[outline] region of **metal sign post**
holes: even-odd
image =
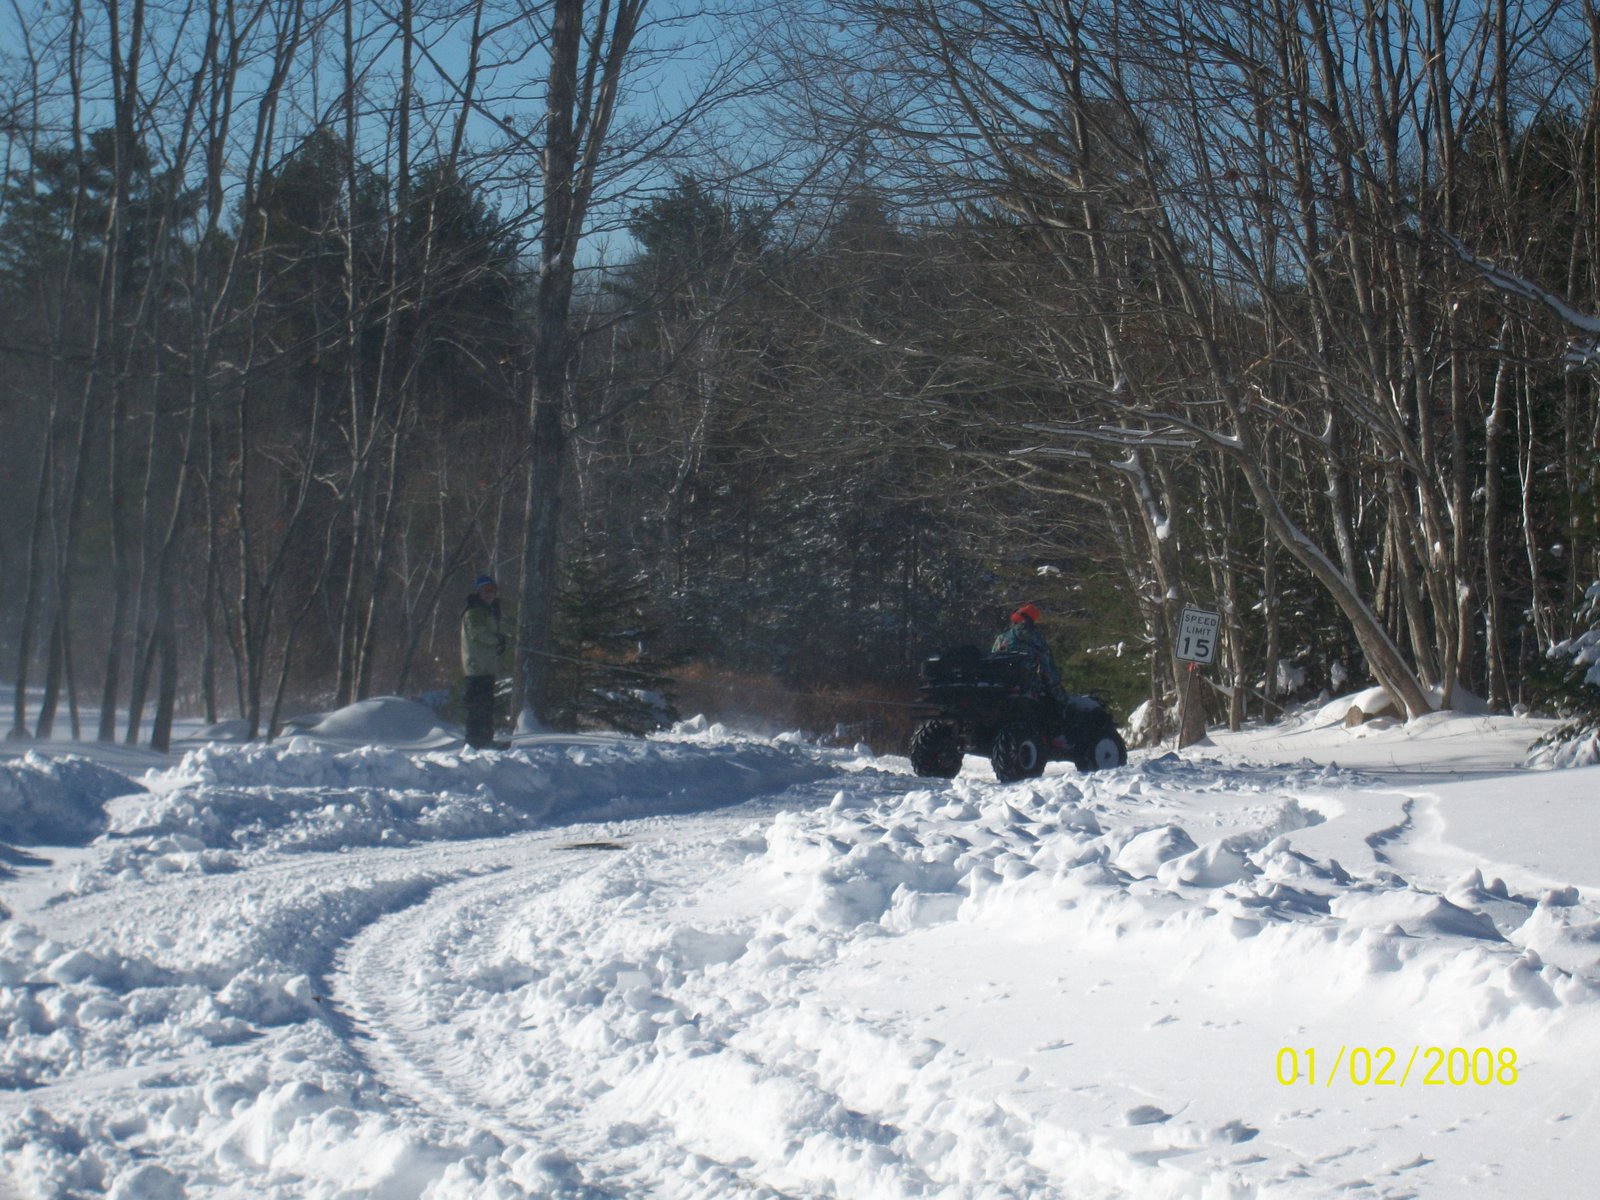
[[[1208,665],[1214,661],[1220,626],[1220,614],[1186,605],[1181,614],[1175,650],[1176,657],[1189,663],[1175,748],[1181,749],[1185,720],[1191,700],[1194,675],[1200,665]]]

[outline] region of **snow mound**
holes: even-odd
[[[1366,718],[1383,716],[1398,717],[1403,715],[1385,689],[1379,685],[1354,694],[1336,698],[1324,704],[1312,714],[1309,723],[1315,725],[1343,724],[1354,709],[1359,709]]]
[[[80,757],[49,758],[31,751],[19,760],[0,762],[0,833],[8,843],[26,845],[84,845],[104,830],[107,823],[105,803],[113,798],[145,790],[141,786],[116,772]]]
[[[241,743],[252,740],[250,733],[250,721],[240,718],[236,718],[198,727],[183,740],[200,743],[227,742]]]
[[[1328,701],[1312,711],[1308,723],[1314,726],[1321,725],[1343,724],[1350,721],[1355,710],[1359,710],[1363,720],[1377,717],[1404,718],[1404,713],[1382,686],[1374,687]],[[1459,716],[1484,716],[1492,711],[1486,701],[1458,686],[1453,692],[1450,710],[1438,709],[1443,693],[1439,688],[1428,689],[1427,694],[1438,715],[1449,713]]]
[[[118,807],[111,830],[132,842],[119,848],[121,866],[134,867],[152,855],[170,858],[165,868],[226,869],[230,864],[205,851],[320,850],[496,836],[573,820],[605,820],[716,809],[823,775],[830,768],[799,747],[773,744],[688,744],[615,737],[550,737],[510,752],[418,752],[370,745],[348,751],[310,737],[295,737],[284,743],[203,747],[187,753],[175,768],[147,775],[149,798]],[[188,863],[180,856],[203,856]]]
[[[1529,727],[1441,715],[1268,742],[1276,767],[1165,754],[1115,771],[999,784],[977,776],[921,780],[899,764],[687,723],[668,739],[541,736],[508,753],[343,748],[307,735],[277,745],[207,746],[144,777],[152,793],[116,800],[86,895],[62,887],[92,854],[66,856],[47,883],[0,890],[15,910],[0,934],[0,1195],[485,1200],[584,1195],[946,1197],[1492,1195],[1567,1196],[1593,1159],[1593,1062],[1600,1043],[1600,891],[1586,777],[1491,770],[1440,778],[1492,739],[1502,758]],[[598,814],[687,812],[773,792],[767,801],[719,815],[454,844],[442,840]],[[1428,777],[1378,778],[1321,764],[1298,750],[1348,756],[1354,747],[1371,763],[1429,762]],[[364,845],[434,840],[400,854]],[[317,844],[341,853],[284,855]]]
[[[329,712],[303,715],[286,722],[286,729],[295,734],[351,746],[378,745],[417,748],[441,747],[460,741],[460,733],[443,725],[434,711],[419,703],[394,696],[372,697]]]

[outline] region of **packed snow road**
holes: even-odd
[[[359,720],[341,722],[342,741],[203,747],[134,781],[82,759],[0,762],[0,815],[19,843],[0,889],[0,1197],[271,1198],[767,1197],[1564,1196],[1586,1193],[1600,1164],[1600,851],[1592,817],[1594,770],[1511,771],[1529,730],[1440,719],[1403,728],[1267,734],[1083,777],[1072,771],[1002,787],[976,759],[952,782],[915,779],[901,760],[700,731],[665,740],[575,739],[486,754],[361,746]],[[1487,754],[1497,737],[1518,755]]]

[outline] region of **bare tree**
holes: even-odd
[[[1550,88],[1562,38],[1580,30],[1552,4],[1501,6],[1493,12],[1378,5],[1361,18],[1337,5],[975,3],[859,5],[855,33],[832,39],[838,52],[864,66],[836,96],[808,100],[870,113],[914,193],[1006,212],[1037,234],[1057,270],[1091,299],[1101,345],[1079,344],[1058,379],[1072,381],[1071,419],[1053,422],[1053,436],[1073,445],[1106,423],[1144,435],[1166,429],[1187,433],[1230,462],[1276,541],[1338,606],[1373,672],[1410,715],[1445,702],[1474,666],[1479,556],[1474,427],[1496,409],[1476,401],[1484,386],[1459,272],[1414,235],[1413,212],[1464,212],[1471,140],[1497,110],[1506,120],[1506,78]],[[1328,482],[1320,500],[1267,470],[1269,445],[1282,436],[1321,464]],[[1402,603],[1378,613],[1375,571],[1355,522],[1374,528],[1371,514],[1384,515],[1387,575]],[[1059,300],[1039,294],[1030,321],[1061,323]]]
[[[527,452],[528,481],[518,617],[518,704],[523,724],[539,724],[548,710],[554,605],[559,584],[558,563],[562,499],[572,417],[571,374],[578,342],[573,303],[580,253],[597,212],[611,207],[610,220],[616,220],[614,188],[646,185],[652,173],[670,174],[671,162],[719,105],[749,87],[740,64],[748,52],[732,44],[698,46],[698,57],[713,57],[680,104],[651,107],[629,85],[692,47],[701,30],[735,18],[735,12],[625,0],[553,0],[528,13],[529,20],[548,21],[548,53],[539,141],[521,148],[535,152],[539,202],[531,239],[536,264],[527,377],[529,413]]]

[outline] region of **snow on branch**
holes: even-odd
[[[1150,485],[1149,477],[1136,449],[1130,449],[1126,458],[1111,465],[1115,468],[1127,472],[1133,476],[1150,527],[1159,540],[1166,541],[1173,535],[1172,525]]]
[[[1569,660],[1574,667],[1582,672],[1582,682],[1600,688],[1600,581],[1596,581],[1586,591],[1584,608],[1579,611],[1579,618],[1587,617],[1592,620],[1591,627],[1585,631],[1551,646],[1547,652],[1548,657],[1557,660]]]
[[[1199,444],[1200,438],[1175,432],[1141,430],[1105,425],[1092,429],[1045,423],[1031,423],[1020,427],[1028,431],[1045,434],[1055,437],[1072,438],[1112,445],[1181,449],[1193,449]]]
[[[1505,292],[1544,306],[1572,328],[1592,336],[1595,340],[1572,342],[1564,359],[1575,367],[1600,367],[1600,317],[1579,310],[1558,295],[1523,275],[1500,266],[1473,253],[1464,243],[1447,231],[1435,227],[1435,231],[1460,259],[1473,267],[1493,286]]]
[[[1011,457],[1036,457],[1081,460],[1093,459],[1093,455],[1086,451],[1069,449],[1065,447],[1037,445],[1013,449],[1006,453]]]

